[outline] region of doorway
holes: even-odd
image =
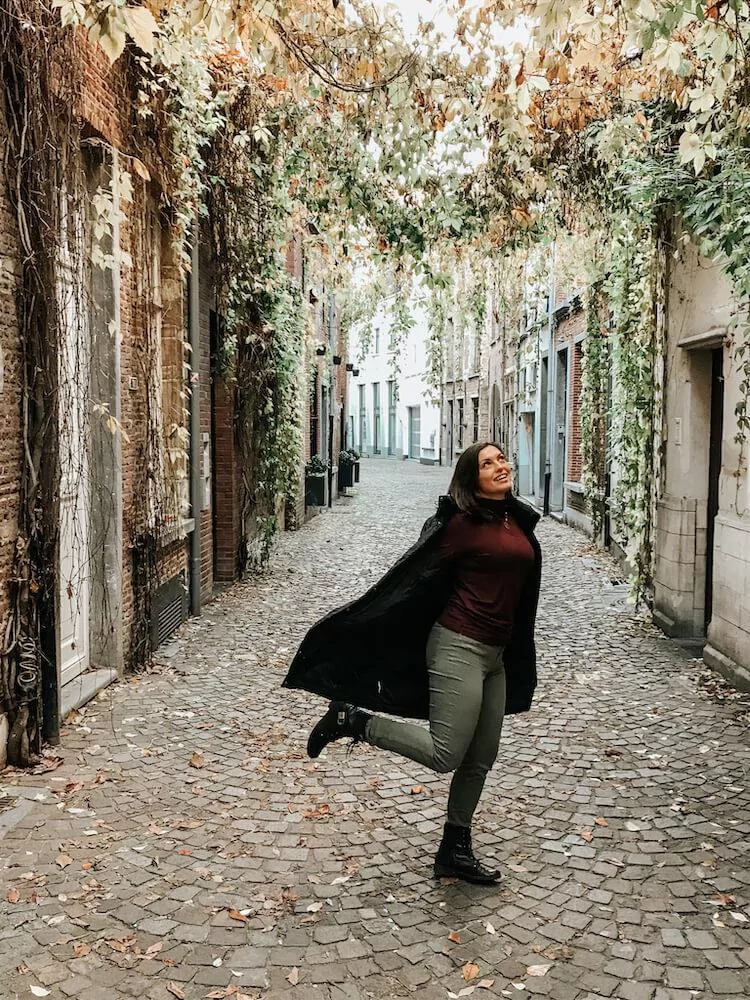
[[[711,388],[710,409],[709,474],[707,515],[705,617],[705,626],[707,631],[712,616],[715,520],[719,510],[719,491],[722,453],[724,389],[723,366],[723,348],[716,348],[711,351]]]
[[[552,493],[552,506],[557,510],[563,510],[564,486],[566,471],[568,394],[568,351],[566,347],[557,353],[556,391],[555,396],[555,431]]]
[[[548,454],[548,377],[549,361],[545,356],[542,360],[541,370],[539,404],[539,449],[537,475],[537,480],[540,485],[544,483],[547,470]]]
[[[408,458],[418,460],[421,458],[421,412],[420,407],[408,407],[408,414],[409,440],[409,447]]]

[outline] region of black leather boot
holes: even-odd
[[[363,711],[352,705],[341,702],[331,702],[328,710],[311,731],[308,739],[307,748],[308,757],[317,758],[326,745],[342,738],[351,737],[354,743],[364,740],[365,736],[365,727],[372,714]]]
[[[435,859],[434,868],[435,878],[454,877],[473,883],[483,885],[495,884],[501,877],[500,871],[488,869],[474,856],[470,829],[446,823],[442,841]]]

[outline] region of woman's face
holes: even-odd
[[[502,452],[494,446],[487,446],[478,453],[478,495],[490,499],[503,499],[512,491],[512,481],[511,468]]]

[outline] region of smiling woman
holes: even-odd
[[[539,516],[512,496],[511,471],[501,450],[490,442],[472,444],[458,459],[447,497],[441,498],[437,514],[426,523],[418,543],[363,597],[319,622],[306,636],[283,684],[328,696],[333,702],[309,735],[308,754],[315,759],[329,743],[347,737],[395,752],[441,773],[453,772],[443,839],[434,862],[435,877],[451,876],[480,884],[494,884],[501,872],[485,867],[473,854],[470,831],[473,818],[488,772],[496,760],[504,715],[530,709],[536,678],[533,632],[540,584],[541,552],[532,531]],[[357,706],[403,716],[428,718],[429,728],[376,715]]]

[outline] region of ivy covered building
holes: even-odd
[[[747,444],[740,426],[746,390],[737,309],[730,283],[718,264],[701,257],[692,242],[679,238],[676,230],[655,237],[631,229],[620,237],[624,260],[603,286],[563,280],[554,271],[554,255],[548,257],[547,280],[526,286],[522,300],[498,318],[490,344],[489,389],[492,412],[486,429],[506,447],[514,462],[518,492],[543,510],[546,499],[550,513],[582,530],[613,553],[665,632],[700,649],[706,662],[743,687],[750,688],[750,498],[746,482]]]
[[[276,529],[299,522],[305,453],[302,436],[306,362],[303,251],[301,237],[284,258],[267,254],[263,302],[254,299],[238,262],[248,259],[237,230],[228,230],[224,202],[210,203],[203,221],[182,221],[164,133],[138,116],[139,53],[132,45],[114,65],[81,31],[59,29],[39,10],[40,45],[11,13],[0,15],[6,59],[0,103],[0,143],[8,153],[0,182],[0,618],[4,640],[0,660],[0,762],[27,763],[46,738],[55,740],[61,719],[129,667],[143,665],[189,613],[198,614],[219,581],[230,581],[264,559]],[[241,220],[243,183],[229,172],[221,189]],[[223,169],[219,146],[215,170]]]

